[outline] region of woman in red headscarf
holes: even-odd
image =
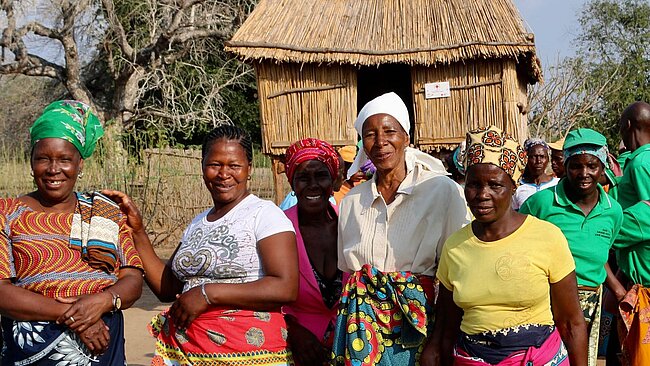
[[[337,180],[340,161],[334,148],[327,142],[312,138],[308,138],[299,141],[289,147],[286,153],[285,171],[298,201],[296,205],[284,211],[293,224],[295,229],[299,261],[300,281],[298,298],[294,303],[284,306],[283,310],[288,327],[288,341],[294,355],[295,361],[300,365],[319,365],[328,364],[331,352],[331,343],[342,284],[348,278],[337,267],[337,237],[338,213],[335,205],[330,203],[329,199],[333,191],[333,182]]]

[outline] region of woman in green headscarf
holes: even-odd
[[[0,198],[0,298],[13,300],[0,302],[0,314],[2,318],[2,333],[5,345],[2,356],[2,365],[26,364],[55,365],[63,361],[80,365],[125,365],[122,309],[129,307],[140,297],[142,284],[142,265],[124,218],[116,204],[99,193],[79,193],[74,190],[76,181],[81,178],[84,160],[90,157],[104,131],[97,117],[86,104],[76,101],[58,101],[49,105],[31,127],[31,168],[36,190],[18,198]]]

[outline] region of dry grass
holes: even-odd
[[[103,164],[101,152],[84,162],[84,177],[78,181],[76,189],[80,191],[97,190],[107,188],[125,191],[136,201],[141,210],[154,245],[158,247],[169,247],[177,244],[185,227],[196,214],[212,206],[211,198],[203,184],[200,165],[200,152],[195,150],[165,149],[152,149],[141,152],[142,158],[139,163],[132,157],[124,167],[114,167],[110,164]],[[0,154],[0,167],[3,173],[0,177],[0,191],[3,196],[18,196],[34,190],[33,180],[30,174],[29,160],[23,150],[1,149]],[[260,154],[255,154],[253,176],[249,188],[251,192],[263,198],[271,199],[273,183],[268,158]]]

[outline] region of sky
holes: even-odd
[[[556,64],[559,59],[574,54],[572,42],[579,30],[578,15],[582,7],[587,0],[513,0],[523,18],[526,28],[535,34],[535,39],[538,55],[544,68]],[[51,43],[47,44],[39,40],[32,40],[30,47],[40,48],[44,51],[36,53],[45,53],[54,58],[54,62],[62,64],[63,60],[61,47],[53,47]],[[28,19],[32,18],[39,14],[45,13],[43,7],[34,6],[45,1],[40,0],[24,0],[25,5],[24,16]],[[0,25],[5,24],[5,19],[0,18]]]
[[[559,59],[564,57],[571,56],[575,54],[572,42],[578,33],[579,29],[578,16],[586,0],[513,0],[524,20],[524,22],[529,31],[535,34],[535,40],[538,56],[542,62],[544,68],[556,64]]]

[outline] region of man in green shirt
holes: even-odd
[[[650,245],[650,175],[650,105],[643,102],[635,102],[626,108],[619,121],[619,127],[625,146],[630,153],[625,164],[623,175],[618,186],[618,200],[624,210],[623,224],[614,244],[620,271],[626,276],[628,293],[618,306],[623,320],[619,320],[619,328],[622,352],[627,364],[644,365],[650,364],[650,344],[646,341],[645,330],[647,323],[643,315],[650,312]]]
[[[650,286],[650,235],[642,233],[650,229],[639,224],[639,222],[650,221],[650,207],[644,204],[638,205],[641,201],[650,200],[650,104],[642,102],[635,102],[625,109],[619,122],[620,131],[625,145],[630,153],[625,164],[623,176],[618,186],[618,200],[623,209],[627,211],[624,217],[623,229],[617,238],[613,248],[619,249],[617,255],[619,267],[624,274],[635,284],[640,284],[646,287]]]

